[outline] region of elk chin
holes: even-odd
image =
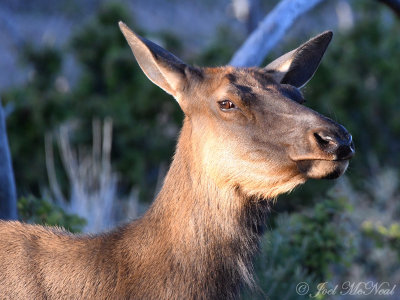
[[[346,170],[348,166],[349,162],[348,160],[302,160],[297,162],[297,166],[300,172],[304,174],[307,178],[314,179],[335,179],[341,176]]]

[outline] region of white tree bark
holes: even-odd
[[[6,129],[5,117],[1,103],[0,99],[0,219],[17,219],[16,194],[15,186],[14,177],[9,149],[7,136]]]
[[[284,35],[287,30],[294,22],[297,18],[311,9],[324,0],[282,0],[263,20],[256,29],[249,37],[234,55],[229,64],[233,66],[240,67],[259,66],[262,62],[268,53],[280,40]]]

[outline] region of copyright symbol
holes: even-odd
[[[305,282],[301,282],[299,283],[298,283],[296,287],[296,291],[298,295],[306,295],[309,291],[309,285]]]

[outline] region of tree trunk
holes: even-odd
[[[6,126],[5,117],[2,106],[0,100],[0,219],[4,219],[13,220],[17,218],[16,192],[15,187],[14,176],[12,166],[6,130]]]
[[[262,62],[270,50],[277,44],[297,18],[311,9],[324,0],[282,0],[263,20],[255,31],[248,38],[234,55],[229,64],[233,66],[240,67],[259,66]]]

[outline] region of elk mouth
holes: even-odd
[[[349,164],[349,159],[332,160],[324,159],[309,159],[305,160],[295,160],[298,170],[308,178],[317,179],[335,179],[343,175],[347,168]]]

